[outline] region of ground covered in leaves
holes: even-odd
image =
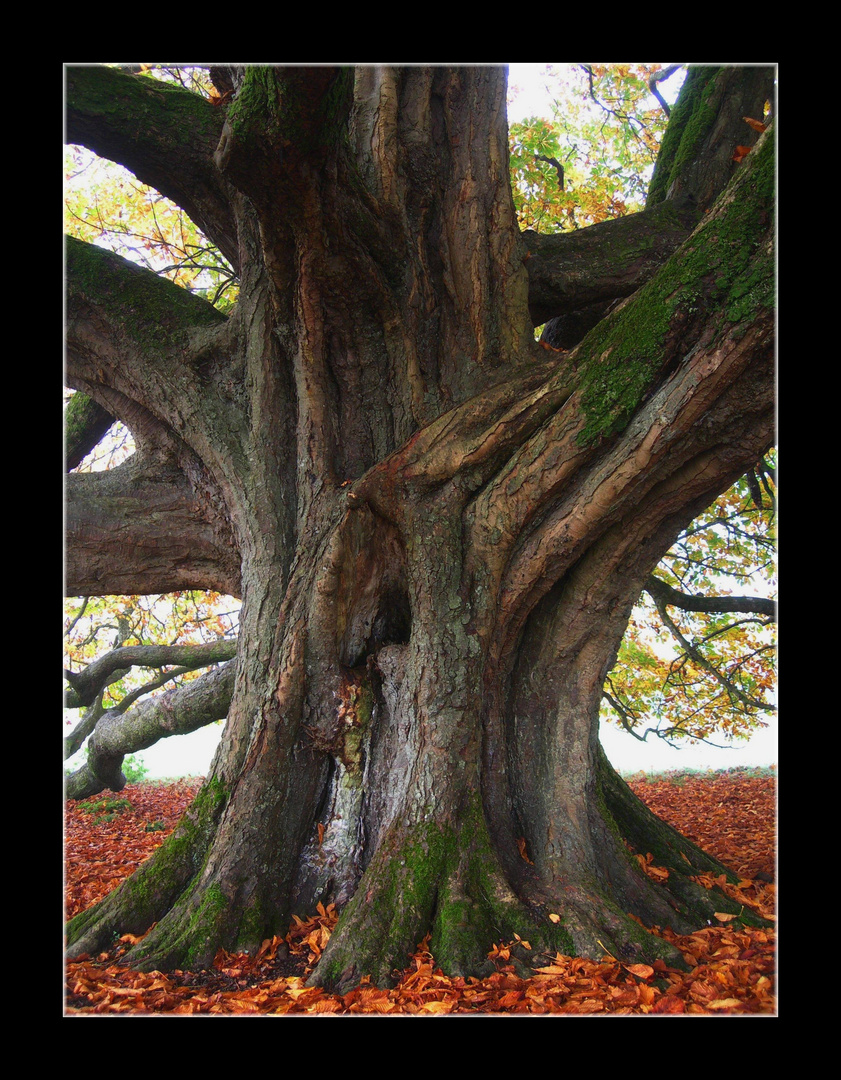
[[[266,941],[256,957],[219,952],[212,972],[137,973],[120,965],[120,958],[137,939],[126,934],[114,951],[67,964],[65,1014],[421,1014],[774,1014],[774,930],[733,928],[730,915],[688,936],[677,936],[664,926],[651,929],[678,945],[690,970],[682,971],[659,964],[626,966],[608,955],[600,961],[549,955],[528,980],[516,975],[511,953],[531,949],[527,941],[498,942],[491,954],[498,972],[483,980],[447,977],[438,969],[425,941],[420,943],[395,988],[386,991],[365,983],[341,997],[304,984],[325,946],[338,916],[333,907],[320,907],[317,913],[295,917],[287,936]],[[671,774],[654,778],[632,777],[629,786],[657,813],[739,875],[738,887],[724,886],[729,894],[773,923],[775,907],[775,776],[757,771],[738,770],[708,774]],[[129,785],[123,792],[66,804],[66,906],[68,919],[106,895],[161,844],[198,791],[200,780],[163,785]],[[653,865],[649,853],[638,853],[639,862],[653,878],[668,872]],[[707,875],[701,881],[708,886],[726,884]]]

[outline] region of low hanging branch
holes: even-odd
[[[132,646],[115,649],[92,663],[84,671],[76,673],[65,670],[65,676],[71,691],[65,704],[67,708],[78,708],[91,705],[111,680],[114,673],[135,666],[157,668],[179,664],[185,672],[230,660],[236,655],[237,641],[225,640],[202,645],[166,646]],[[174,674],[168,673],[167,682]]]
[[[87,798],[107,788],[119,792],[127,782],[121,768],[124,756],[150,747],[160,739],[173,735],[189,733],[227,716],[233,692],[236,664],[228,663],[191,682],[157,697],[147,699],[124,713],[121,708],[109,710],[100,716],[90,739],[86,764],[66,780],[66,797],[74,799]]]

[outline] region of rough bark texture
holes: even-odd
[[[243,609],[234,691],[223,740],[202,793],[177,831],[131,880],[69,926],[70,954],[101,949],[116,932],[149,933],[128,955],[141,968],[209,965],[219,947],[252,949],[319,900],[342,904],[342,917],[312,980],[345,990],[366,974],[384,984],[429,930],[436,959],[449,972],[482,974],[492,942],[516,933],[541,949],[636,959],[676,955],[629,916],[688,931],[731,904],[689,880],[711,861],[647,813],[600,755],[597,737],[599,699],[632,608],[656,562],[693,517],[761,457],[773,437],[773,136],[767,133],[699,227],[677,248],[671,207],[640,223],[617,222],[544,247],[518,234],[508,182],[504,73],[495,69],[250,69],[230,75],[238,90],[211,149],[203,112],[161,101],[163,128],[145,121],[131,150],[137,171],[173,170],[185,191],[192,173],[216,199],[203,224],[221,247],[235,221],[242,298],[228,319],[118,259],[72,245],[69,269],[69,372],[74,384],[137,432],[141,467],[121,473],[119,499],[82,477],[69,544],[73,581],[100,592],[125,591],[130,580],[233,582],[235,552]],[[556,358],[535,346],[529,309],[564,311],[623,298],[568,357]],[[80,70],[67,80],[70,111],[83,96],[89,121],[78,138],[135,128],[98,119],[97,78]],[[81,545],[97,521],[106,536],[132,536],[116,561]],[[671,870],[667,887],[643,876],[625,841]],[[744,69],[727,69],[713,81],[718,111],[745,79]],[[143,504],[158,511],[158,551],[141,513]],[[171,126],[183,127],[184,156],[172,155]],[[616,273],[624,244],[632,271]],[[732,119],[724,134],[744,142]],[[649,238],[656,257],[639,261]],[[614,251],[602,264],[587,252]]]
[[[66,464],[68,471],[77,468],[83,460],[99,443],[114,423],[114,418],[101,406],[83,394],[77,394],[69,401],[65,411],[65,448]]]

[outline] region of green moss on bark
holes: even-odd
[[[574,944],[563,923],[554,924],[542,911],[527,909],[507,886],[492,848],[478,796],[474,796],[457,828],[432,822],[416,828],[387,856],[382,848],[361,881],[357,892],[344,911],[311,982],[345,991],[367,974],[378,985],[392,984],[395,970],[404,964],[426,934],[431,932],[431,949],[437,964],[450,974],[488,974],[495,970],[487,955],[495,943],[513,941],[517,935],[532,944],[532,952],[515,945],[512,959],[525,975],[529,964],[540,952],[571,951]]]
[[[768,925],[766,921],[717,890],[708,890],[691,879],[707,872],[724,878],[733,885],[739,880],[736,874],[683,836],[667,823],[652,813],[633,793],[628,786],[615,772],[602,755],[599,767],[598,788],[604,819],[614,825],[636,854],[652,854],[654,865],[669,869],[668,890],[681,906],[682,916],[701,928],[712,918],[715,911],[732,913],[737,916],[736,923],[751,926]]]
[[[110,938],[121,933],[143,933],[168,910],[200,869],[228,795],[225,786],[217,779],[211,779],[203,787],[175,830],[158,850],[112,893],[97,904],[70,920],[67,926],[68,947],[82,941],[90,932],[94,935],[90,942],[85,942],[88,952],[110,945]]]
[[[147,355],[158,356],[161,350],[171,350],[187,345],[189,330],[220,325],[226,321],[225,317],[209,303],[168,280],[134,264],[113,253],[71,237],[66,237],[66,251],[69,306],[72,318],[75,311],[82,311],[93,297],[99,310]]]
[[[329,82],[323,94],[313,97],[309,81],[312,77],[310,69],[286,69],[262,66],[246,67],[242,85],[228,112],[228,122],[235,138],[245,145],[255,140],[268,140],[279,148],[294,148],[295,156],[303,156],[328,147],[345,135],[348,108],[352,98],[354,68],[342,68]]]
[[[253,135],[263,133],[275,134],[279,126],[280,103],[275,67],[255,65],[247,67],[243,75],[242,85],[228,111],[227,120],[236,138],[246,141]]]
[[[492,946],[501,942],[528,941],[531,951],[520,945],[513,945],[511,958],[523,975],[527,975],[536,955],[558,951],[567,955],[574,951],[573,941],[562,919],[558,924],[549,919],[549,913],[525,907],[507,885],[497,862],[478,797],[471,800],[449,855],[449,860],[438,895],[432,929],[431,950],[436,961],[447,973],[463,975],[489,974],[495,969],[488,956]]]
[[[716,119],[716,110],[709,105],[707,99],[712,86],[721,69],[716,67],[691,67],[688,72],[665,133],[652,178],[646,202],[647,209],[667,199],[670,187],[676,178],[681,175],[697,154],[702,143]]]
[[[66,69],[66,88],[69,114],[88,118],[111,117],[114,124],[119,126],[125,137],[131,137],[133,132],[143,139],[153,130],[157,139],[175,149],[188,137],[192,145],[204,143],[211,152],[219,137],[222,121],[218,111],[202,96],[177,85],[160,81],[148,75],[130,75],[105,65],[93,65]]]
[[[727,201],[702,224],[663,268],[625,307],[598,325],[581,346],[577,362],[582,370],[582,404],[587,422],[578,439],[580,445],[588,445],[622,430],[654,385],[665,366],[680,359],[682,341],[680,328],[689,322],[718,327],[718,334],[728,331],[734,323],[746,330],[760,310],[774,307],[775,270],[772,240],[775,190],[773,132],[768,132],[753,151],[744,169],[722,197]],[[674,337],[677,344],[670,347],[669,338]]]
[[[104,408],[82,393],[75,393],[67,404],[64,413],[66,455],[72,467],[101,439],[114,422],[114,418]]]

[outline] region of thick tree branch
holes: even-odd
[[[767,598],[744,596],[695,596],[679,591],[652,574],[647,580],[644,590],[657,602],[678,607],[686,611],[713,613],[754,613],[776,619],[776,602]]]
[[[66,483],[66,595],[149,594],[197,588],[238,595],[240,587],[240,558],[229,532],[211,524],[219,518],[199,499],[183,474],[175,469],[146,470],[136,455],[117,468],[103,473],[71,474]]]
[[[90,797],[106,787],[119,792],[127,783],[120,768],[126,755],[148,748],[161,739],[172,735],[189,733],[227,716],[233,692],[236,664],[231,662],[183,686],[153,698],[147,699],[125,713],[118,710],[108,710],[99,720],[89,742],[88,761],[83,767],[66,780],[66,797],[76,799]]]
[[[252,66],[245,69],[237,96],[228,110],[223,133],[214,159],[221,175],[259,205],[288,193],[286,181],[303,160],[313,155],[321,156],[342,130],[343,115],[350,107],[353,82],[352,70],[329,67],[278,67]],[[266,139],[267,120],[269,135]]]
[[[158,668],[176,664],[182,666],[185,671],[227,661],[236,655],[237,645],[236,641],[223,640],[199,645],[178,645],[130,646],[114,649],[89,665],[81,672],[65,671],[65,677],[81,705],[90,705],[106,685],[115,671],[127,670],[131,667]]]
[[[523,233],[529,274],[529,309],[535,326],[560,316],[568,317],[570,325],[556,328],[554,339],[546,341],[557,348],[571,348],[599,321],[611,301],[631,295],[655,273],[672,255],[719,196],[739,167],[732,159],[737,145],[754,146],[759,134],[743,121],[745,116],[761,119],[765,101],[774,98],[774,68],[753,68],[691,68],[677,110],[671,120],[656,165],[645,211],[569,233],[543,237],[531,232]]]
[[[139,403],[159,423],[158,442],[165,438],[165,431],[191,446],[203,461],[213,461],[213,448],[223,443],[230,452],[232,434],[241,428],[242,413],[231,390],[236,368],[230,363],[230,322],[209,303],[161,277],[103,249],[67,237],[67,376],[69,385],[82,390],[114,414],[116,406],[113,394],[99,392],[100,388],[118,392],[128,403]],[[132,421],[117,411],[130,428]]]
[[[759,134],[744,122],[744,117],[763,120],[765,102],[773,101],[775,72],[773,67],[691,67],[674,110],[658,156],[647,199],[647,209],[671,199],[682,196],[692,198],[701,214],[709,210],[740,166],[734,160],[734,153],[738,145],[753,147]]]
[[[215,168],[213,156],[219,142],[224,121],[223,112],[198,95],[147,76],[129,75],[108,67],[68,67],[66,74],[67,114],[66,139],[126,167],[141,180],[181,207],[238,271],[239,267],[237,230],[229,205],[227,188]]]
[[[575,355],[581,385],[572,400],[581,407],[561,410],[521,452],[529,478],[511,462],[510,470],[518,474],[518,485],[491,487],[482,492],[476,519],[501,525],[501,534],[519,536],[518,547],[506,570],[512,597],[512,634],[519,633],[521,613],[534,607],[534,596],[557,578],[555,543],[563,566],[573,549],[572,537],[588,517],[581,507],[608,507],[617,514],[627,459],[642,456],[647,466],[634,473],[635,482],[654,488],[658,471],[674,474],[679,460],[678,439],[686,439],[685,461],[700,450],[717,455],[717,447],[740,446],[722,457],[723,473],[706,492],[706,505],[768,447],[773,436],[774,262],[773,258],[774,134],[768,131],[747,165],[700,227],[650,283],[586,337]],[[579,476],[566,510],[559,494],[562,475],[582,466],[584,446],[597,444],[623,428],[622,440],[615,446],[616,473],[606,454],[592,478],[602,489],[584,487]],[[481,557],[487,565],[505,557],[504,545],[496,541],[486,546]],[[722,425],[713,439],[710,402],[717,398],[715,422]],[[700,415],[707,408],[705,433],[697,431],[693,418]],[[639,507],[641,488],[623,495]],[[654,566],[673,541],[675,533],[649,566]],[[659,390],[650,398],[646,388],[659,379]],[[534,535],[526,539],[522,529],[535,522]],[[548,542],[550,521],[556,540]],[[697,477],[703,484],[705,465]]]
[[[196,340],[196,336],[225,326],[227,320],[213,305],[171,282],[107,250],[67,236],[66,241],[68,375],[78,371],[93,381],[114,387],[136,399],[131,389],[149,391],[143,377],[169,378],[186,363],[200,362],[207,343]]]
[[[667,262],[698,222],[699,215],[691,200],[685,199],[666,203],[651,210],[587,227],[576,232],[545,236],[529,231],[521,234],[527,251],[526,264],[529,275],[529,309],[533,323],[538,326],[549,319],[579,311],[589,306],[606,305],[615,299],[629,296],[652,277],[657,270]],[[585,332],[598,321],[605,308],[599,307]]]

